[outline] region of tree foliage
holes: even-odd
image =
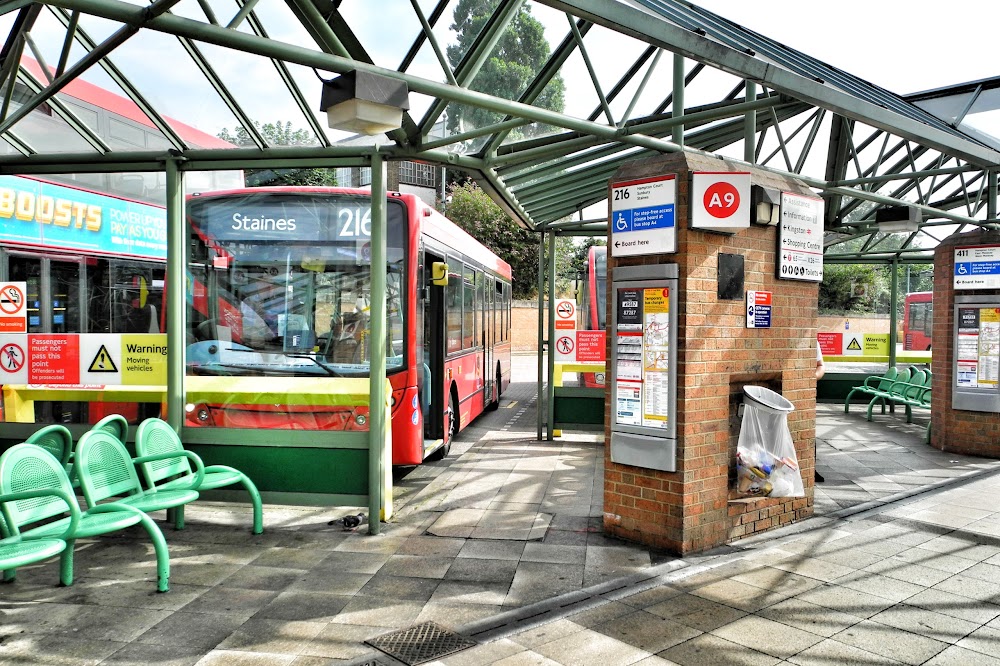
[[[892,267],[885,265],[859,264],[825,264],[823,280],[819,289],[819,309],[821,314],[869,313],[888,314],[890,310]],[[933,264],[897,265],[897,300],[895,304],[897,316],[902,316],[903,296],[907,293],[933,290]]]
[[[467,181],[450,187],[450,200],[446,213],[451,220],[511,265],[513,276],[512,292],[515,299],[529,298],[537,292],[538,248],[538,236],[519,226],[473,181]]]
[[[246,169],[245,176],[248,186],[280,185],[285,186],[336,186],[337,182],[335,169],[321,168],[303,168],[299,169]],[[310,130],[302,128],[294,129],[290,121],[262,124],[255,121],[256,130],[269,146],[312,146],[316,144],[315,136]],[[218,134],[219,138],[238,146],[254,146],[255,144],[250,135],[242,125],[231,132],[225,128]]]
[[[472,90],[511,100],[517,100],[542,68],[550,56],[550,49],[541,22],[531,15],[529,6],[525,3],[518,11],[501,36],[488,59],[469,86]],[[499,5],[500,0],[459,0],[454,11],[451,29],[457,33],[457,43],[447,46],[447,57],[452,67],[458,66]],[[503,115],[485,109],[452,105],[448,114],[448,130],[458,132],[489,125],[501,121]],[[564,106],[564,83],[559,75],[552,78],[534,102],[533,106],[561,112]],[[548,132],[548,127],[535,126],[520,133],[524,136],[532,136]]]

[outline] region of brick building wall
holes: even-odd
[[[931,445],[939,450],[995,458],[1000,457],[1000,414],[953,409],[952,388],[955,353],[954,338],[955,315],[954,310],[956,292],[953,285],[955,248],[961,246],[1000,245],[1000,231],[978,230],[973,232],[954,235],[944,240],[936,249],[934,260],[934,316],[933,329],[934,351],[932,359],[932,422]],[[998,296],[995,290],[963,290],[957,292],[964,296]]]
[[[616,266],[675,263],[679,266],[679,310],[677,408],[677,471],[672,473],[613,463],[610,458],[610,427],[613,417],[609,394],[605,407],[605,529],[616,536],[682,554],[701,551],[812,515],[815,429],[815,348],[817,313],[817,283],[776,279],[777,227],[755,226],[729,236],[687,229],[689,171],[747,171],[746,164],[678,153],[620,168],[612,182],[672,173],[678,174],[675,214],[678,243],[677,254],[609,259],[609,304],[611,283]],[[762,385],[780,392],[796,406],[787,418],[807,496],[798,498],[737,499],[734,487],[736,445],[740,423],[737,413],[744,384]],[[742,254],[745,262],[745,290],[771,291],[773,295],[772,325],[767,329],[745,328],[745,301],[717,299],[717,270],[719,253]],[[813,195],[806,186],[765,172],[753,171],[752,183],[783,191]]]

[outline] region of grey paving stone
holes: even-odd
[[[948,647],[947,643],[873,621],[866,620],[850,627],[832,637],[836,641],[907,664],[921,664]]]
[[[657,656],[685,666],[718,666],[722,664],[737,666],[772,666],[779,663],[780,659],[768,654],[756,651],[743,645],[726,640],[710,634],[703,634],[690,640],[658,653]]]
[[[679,623],[642,610],[638,610],[629,614],[620,616],[594,628],[601,633],[651,653],[657,653],[704,633]]]
[[[732,622],[746,615],[746,612],[690,594],[685,594],[644,609],[648,612],[672,620],[701,631],[707,632]]]
[[[712,635],[766,654],[781,658],[786,658],[822,641],[822,636],[754,615],[749,615],[711,631]]]

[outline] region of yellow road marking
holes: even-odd
[[[510,402],[509,404],[504,407],[506,408],[512,408],[516,405],[518,401],[515,400],[515,401]]]

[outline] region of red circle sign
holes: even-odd
[[[18,372],[24,365],[26,356],[22,348],[16,344],[9,343],[0,348],[0,366],[5,372],[12,373]]]
[[[715,218],[727,218],[734,214],[740,207],[740,196],[736,187],[728,182],[716,182],[708,187],[703,198],[703,204],[706,211]]]
[[[0,311],[9,315],[15,314],[22,308],[24,301],[24,296],[20,289],[14,285],[5,285],[0,292]]]
[[[565,336],[558,339],[557,344],[557,351],[562,354],[569,354],[573,352],[575,345],[573,339]]]

